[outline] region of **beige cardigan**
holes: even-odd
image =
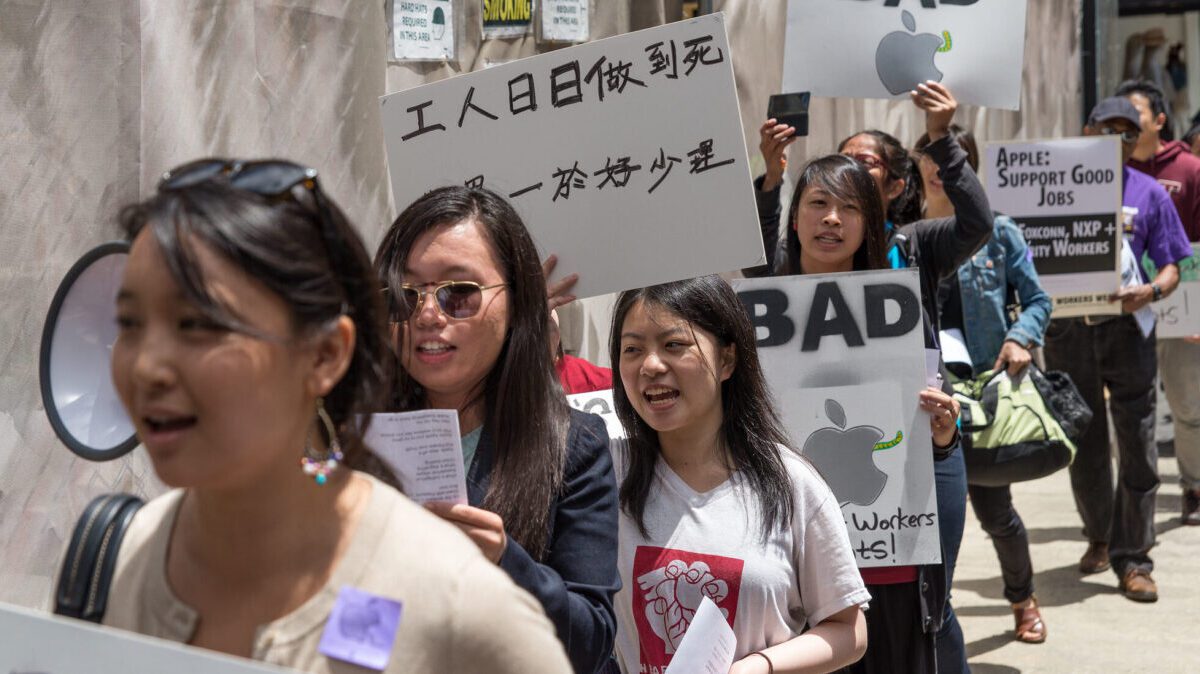
[[[321,655],[317,648],[340,588],[346,585],[402,603],[400,623],[386,672],[482,672],[536,674],[570,672],[570,667],[552,626],[533,597],[513,584],[504,572],[484,558],[474,544],[459,531],[380,482],[368,477],[373,483],[369,502],[347,551],[324,588],[295,611],[257,629],[252,658],[306,672],[363,674],[369,670]],[[168,585],[164,569],[168,542],[184,491],[175,490],[151,501],[137,513],[121,546],[104,624],[178,642],[188,642],[199,620],[196,611],[176,598]]]

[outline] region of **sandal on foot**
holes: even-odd
[[[1034,598],[1030,606],[1025,608],[1014,606],[1012,608],[1016,624],[1015,637],[1017,641],[1034,644],[1045,642],[1047,635],[1046,627],[1041,615],[1036,598]]]

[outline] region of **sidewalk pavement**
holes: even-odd
[[[1086,548],[1066,469],[1042,480],[1014,485],[1014,503],[1024,521],[1030,540],[1036,589],[1049,635],[1045,644],[1021,644],[1012,638],[1014,622],[1010,606],[1004,598],[999,566],[990,540],[980,528],[970,508],[953,587],[953,603],[964,633],[973,674],[1100,673],[1200,673],[1200,528],[1180,525],[1181,495],[1175,458],[1164,458],[1158,463],[1162,482],[1157,498],[1156,528],[1159,542],[1152,552],[1160,601],[1142,605],[1124,598],[1117,590],[1117,578],[1111,571],[1085,576],[1078,571],[1078,560]]]

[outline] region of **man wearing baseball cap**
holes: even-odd
[[[1118,577],[1122,593],[1133,601],[1156,602],[1158,590],[1151,576],[1153,565],[1149,552],[1154,543],[1155,495],[1160,482],[1157,467],[1157,447],[1154,441],[1156,352],[1154,332],[1144,333],[1132,314],[1173,291],[1180,281],[1176,263],[1192,253],[1179,217],[1166,191],[1152,178],[1127,166],[1123,167],[1124,240],[1138,262],[1147,254],[1159,270],[1154,280],[1147,278],[1139,263],[1110,300],[1121,303],[1121,315],[1054,319],[1045,333],[1045,355],[1048,368],[1068,372],[1094,413],[1093,421],[1077,443],[1078,451],[1070,470],[1072,489],[1090,546],[1079,562],[1082,573],[1098,573],[1111,567]],[[1084,135],[1120,135],[1123,161],[1129,161],[1141,131],[1140,113],[1126,97],[1112,97],[1099,102],[1089,116]],[[1104,389],[1108,389],[1118,449],[1117,487],[1114,493]]]

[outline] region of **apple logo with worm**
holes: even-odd
[[[846,414],[841,404],[832,399],[825,399],[825,414],[835,426],[816,430],[805,441],[802,453],[812,461],[826,480],[841,506],[850,503],[859,506],[869,506],[877,500],[887,483],[887,474],[875,466],[873,458],[875,452],[887,450],[897,446],[903,441],[903,432],[898,430],[892,440],[882,442],[885,432],[873,426],[863,425],[847,428]]]
[[[934,63],[935,53],[950,51],[951,43],[949,32],[943,30],[942,37],[932,33],[916,33],[916,20],[909,11],[903,10],[901,17],[906,31],[893,31],[883,37],[876,50],[876,68],[881,82],[893,96],[915,89],[917,84],[930,80],[940,82],[944,76]]]

